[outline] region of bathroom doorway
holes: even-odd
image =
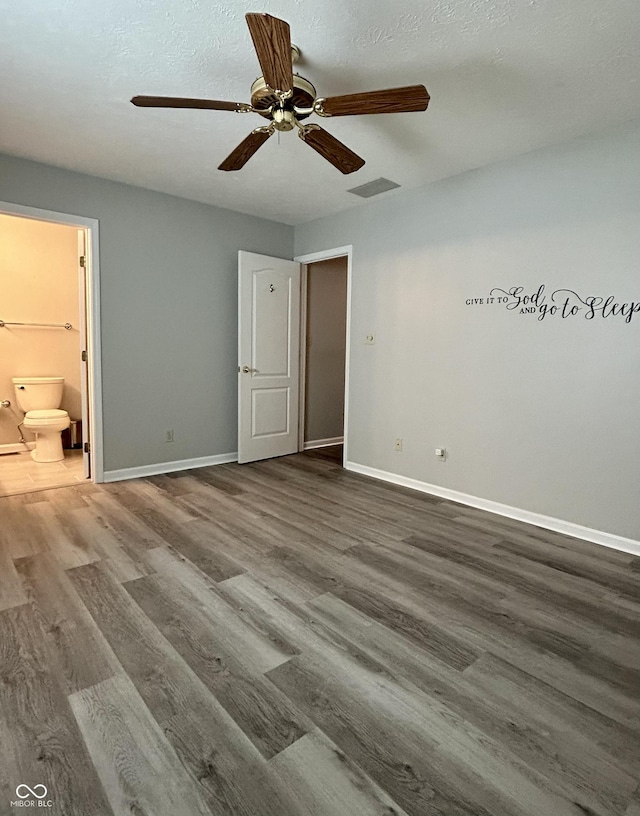
[[[3,294],[0,312],[0,495],[12,495],[102,479],[101,428],[96,387],[99,382],[99,355],[97,257],[97,224],[94,220],[0,202],[0,285]],[[45,424],[69,425],[60,431],[61,450],[58,457],[43,457],[38,451],[47,451],[43,441],[50,433],[48,426],[35,435],[32,429],[40,427],[32,411],[25,417],[27,394],[42,391],[43,378],[64,378],[60,404],[41,407],[47,411]]]

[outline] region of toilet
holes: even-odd
[[[12,377],[18,406],[25,414],[23,427],[36,434],[36,446],[31,452],[31,456],[35,462],[55,462],[64,460],[61,436],[62,431],[69,427],[70,419],[67,412],[59,409],[62,398],[64,382],[64,377]]]

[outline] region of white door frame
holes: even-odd
[[[306,333],[307,311],[306,306],[307,284],[307,266],[312,263],[342,257],[347,258],[346,337],[344,409],[344,427],[343,466],[347,462],[350,377],[351,298],[352,290],[352,260],[353,246],[350,245],[295,257],[294,260],[302,265],[301,288],[301,313],[300,326],[301,330],[300,347],[300,404],[299,427],[299,451],[304,450],[304,415],[306,352]]]
[[[91,480],[98,483],[104,482],[102,399],[100,312],[99,255],[99,223],[97,219],[20,205],[15,203],[0,201],[0,213],[70,226],[85,230],[87,238],[86,243],[87,331],[89,428],[91,441]]]

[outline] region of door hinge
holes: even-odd
[[[80,267],[85,268],[86,266],[86,257],[85,255],[81,255],[79,258],[79,263]]]
[[[85,350],[83,350],[81,354],[81,358],[82,362],[87,362],[88,358],[87,351]]]
[[[90,453],[90,444],[89,442],[85,442],[83,448],[84,453]]]

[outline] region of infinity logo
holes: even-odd
[[[37,799],[43,799],[47,794],[47,787],[42,784],[35,785],[33,789],[24,784],[19,784],[16,789],[16,794],[20,799],[24,799],[29,796],[33,796]],[[42,793],[37,793],[38,789],[42,791]]]

